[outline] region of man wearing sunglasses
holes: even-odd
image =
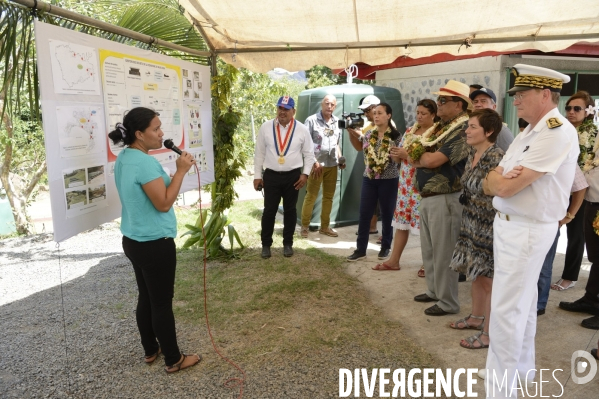
[[[470,98],[472,101],[474,110],[488,108],[489,109],[496,110],[497,106],[496,104],[497,100],[494,92],[488,88],[482,87],[470,93]],[[497,137],[496,144],[505,152],[514,139],[513,133],[510,130],[505,123],[504,123],[500,132]]]
[[[487,397],[516,397],[518,375],[523,385],[535,379],[535,342],[537,310],[537,284],[544,259],[553,243],[561,220],[567,215],[568,197],[573,184],[579,151],[576,130],[558,111],[559,94],[563,84],[569,82],[569,76],[546,68],[517,64],[512,69],[516,76],[514,87],[507,92],[512,94],[518,117],[522,118],[530,124],[515,138],[498,167],[490,172],[483,181],[483,188],[486,194],[495,196],[493,206],[498,211],[493,224],[494,234],[493,238],[495,271],[491,298],[490,343],[485,370],[481,370],[478,375],[491,379],[485,383],[490,393],[494,391],[500,395]],[[507,376],[507,385],[501,380]]]
[[[416,186],[422,197],[420,204],[420,227],[421,249],[427,287],[426,292],[413,298],[418,302],[437,302],[423,312],[429,316],[440,316],[459,312],[460,308],[458,297],[458,274],[449,268],[456,242],[459,235],[463,208],[459,201],[462,190],[461,177],[464,171],[469,149],[465,139],[465,131],[468,120],[467,110],[472,106],[469,96],[469,88],[466,84],[450,79],[446,85],[437,92],[437,115],[441,120],[431,128],[439,141],[416,162],[408,157],[408,161],[416,167]]]
[[[255,167],[254,188],[258,190],[264,190],[264,208],[261,223],[262,258],[266,259],[271,257],[270,248],[273,242],[272,238],[276,215],[280,201],[283,200],[284,219],[283,238],[283,256],[288,257],[293,255],[293,238],[297,217],[296,207],[298,196],[298,190],[305,186],[310,172],[315,161],[312,138],[306,126],[294,119],[295,111],[293,98],[284,95],[277,102],[277,118],[267,121],[261,126],[256,139],[254,162]]]

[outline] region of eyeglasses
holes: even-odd
[[[579,106],[566,106],[565,108],[566,112],[570,112],[573,109],[575,112],[579,112],[585,109]]]
[[[437,98],[437,103],[441,105],[443,105],[447,103],[448,102],[454,102],[458,101],[451,97],[441,97]]]
[[[523,97],[524,99],[524,94],[522,93],[518,93],[513,96],[513,101],[522,101]]]

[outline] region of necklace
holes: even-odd
[[[422,134],[421,139],[421,144],[425,147],[431,147],[435,145],[446,137],[451,133],[458,127],[464,124],[469,118],[467,112],[462,112],[453,119],[446,124],[442,124],[440,121],[432,125],[426,132]],[[436,134],[440,131],[439,135]]]
[[[379,140],[378,137],[378,128],[374,128],[371,133],[368,143],[369,143],[367,150],[367,174],[370,179],[374,179],[379,178],[387,166],[389,161],[389,154],[391,138],[391,129],[389,126],[384,134],[378,151],[376,149],[376,145]]]

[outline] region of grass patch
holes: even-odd
[[[375,308],[357,280],[345,273],[345,260],[309,246],[309,242],[298,237],[294,244],[295,255],[289,259],[282,256],[282,225],[275,226],[273,257],[267,260],[260,259],[260,221],[255,214],[262,209],[262,201],[239,202],[231,210],[230,215],[246,247],[240,254],[240,260],[210,260],[207,267],[208,306],[213,334],[225,345],[227,355],[240,360],[246,370],[259,370],[267,365],[280,364],[291,361],[317,362],[328,359],[322,367],[345,367],[349,368],[368,367],[438,367],[432,357],[406,337],[400,324],[387,320],[379,309]],[[179,250],[175,294],[175,311],[177,320],[195,326],[204,326],[202,274],[202,249]],[[326,385],[327,392],[336,392],[338,381],[331,377],[315,382]],[[197,212],[188,211],[189,215],[178,214],[179,223],[183,224],[197,217]],[[335,356],[340,359],[358,355],[356,364],[335,364]]]

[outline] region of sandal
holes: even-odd
[[[372,266],[372,270],[381,271],[397,271],[401,269],[400,265],[396,268],[394,268],[384,263],[380,263],[373,267]]]
[[[490,345],[485,345],[480,338],[482,334],[483,335],[489,336],[490,335],[486,332],[483,331],[479,332],[479,333],[465,339],[466,344],[461,343],[460,341],[460,346],[467,349],[482,349],[490,347],[488,346]],[[477,340],[480,346],[475,346],[474,343]]]
[[[564,280],[562,279],[560,279],[550,287],[553,290],[560,291],[564,291],[573,287],[576,285],[576,281],[571,281],[570,285],[566,286],[568,287],[564,287],[560,284],[562,284]]]
[[[484,324],[485,316],[475,316],[471,314],[470,315],[466,317],[456,321],[449,325],[450,328],[459,330],[470,329],[480,330],[483,328]],[[480,324],[476,326],[475,326],[468,324],[467,320],[471,318],[478,320],[482,320]],[[465,326],[463,327],[459,327],[457,326],[461,324]]]
[[[151,365],[158,357],[162,352],[161,353],[161,348],[159,347],[158,351],[155,353],[151,355],[148,355],[144,357],[144,360],[146,364]]]
[[[418,271],[417,273],[418,277],[424,278],[425,277],[425,273],[424,266],[422,266]]]
[[[167,374],[175,373],[181,370],[186,368],[191,367],[199,363],[202,359],[201,355],[197,355],[197,354],[190,355],[182,354],[182,359],[177,363],[170,366],[165,367],[165,370]],[[191,364],[183,365],[183,364],[188,357],[191,358],[191,356],[197,356],[197,361]]]
[[[382,238],[384,237],[380,236],[379,236],[376,242],[376,244],[382,245],[380,244],[382,244]]]

